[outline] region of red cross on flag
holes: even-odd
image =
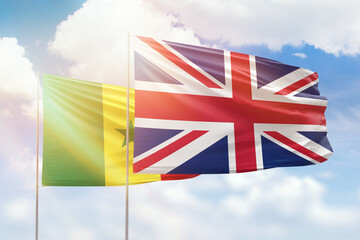
[[[134,149],[134,173],[187,174],[234,173],[252,171],[276,167],[298,166],[316,164],[326,161],[333,152],[326,136],[327,130],[324,114],[328,100],[319,94],[317,73],[271,60],[244,54],[165,41],[160,41],[143,37],[131,37],[131,58],[132,66],[131,77],[135,82],[135,126]]]

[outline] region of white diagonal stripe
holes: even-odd
[[[283,76],[269,83],[262,87],[260,88],[271,92],[277,92],[295,83],[304,78],[309,76],[315,72],[306,69],[300,68]]]
[[[332,152],[324,147],[320,145],[308,138],[297,132],[281,131],[277,131],[281,134],[295,142],[302,146],[319,155],[327,159],[332,155]]]
[[[299,89],[294,94],[284,95],[279,95],[275,93],[282,89],[303,78],[313,73],[312,71],[301,68],[285,76],[274,81],[258,89],[257,84],[257,79],[256,60],[255,56],[249,56],[250,64],[251,85],[252,97],[253,100],[259,100],[268,101],[281,102],[301,104],[313,105],[318,106],[327,106],[327,100],[294,96],[298,93]],[[297,76],[302,78],[296,80],[295,77]],[[303,90],[307,89],[304,86],[302,89]],[[310,84],[306,87],[313,85]]]
[[[171,138],[167,140],[153,148],[141,154],[134,158],[133,162],[135,163],[155,153],[161,149],[165,147],[171,143],[178,140],[186,135],[192,131],[189,130],[183,130],[183,131]]]
[[[298,152],[266,134],[263,132],[270,131],[276,131],[290,139],[305,147],[323,157],[328,159],[332,153],[331,151],[316,143],[302,135],[297,132],[303,131],[314,132],[327,132],[327,127],[324,125],[313,125],[291,124],[254,124],[255,149],[256,157],[257,169],[259,170],[264,168],[263,163],[261,136],[265,136],[272,141],[273,141],[287,149],[292,152],[296,151],[296,154],[302,157],[306,155]],[[311,158],[307,157],[305,159],[309,160]]]
[[[218,133],[213,133],[215,132],[210,131],[200,137],[189,143],[185,146],[177,151],[176,151],[163,159],[138,173],[160,173],[165,174],[173,170],[195,156],[205,149],[218,141]],[[158,171],[161,169],[161,172]]]
[[[315,164],[319,164],[319,162],[303,154],[292,148],[287,145],[286,145],[274,138],[265,133],[262,135],[271,141],[282,147],[295,154]]]
[[[175,93],[185,94],[202,95],[206,96],[227,97],[227,98],[232,97],[232,93],[231,84],[226,84],[225,87],[222,83],[223,88],[209,88],[203,84],[198,80],[179,67],[155,50],[139,39],[137,39],[134,44],[134,51],[138,52],[143,57],[177,80],[184,85],[175,84],[171,84],[158,82],[148,82],[135,79],[135,89],[142,90],[155,91]],[[226,78],[226,83],[230,83],[230,80]],[[228,66],[229,64],[225,65]]]
[[[288,94],[290,96],[294,96],[299,93],[300,93],[305,90],[315,85],[319,82],[318,78],[317,80],[315,80],[307,84],[302,87],[301,87],[294,91]]]
[[[195,64],[177,51],[175,50],[163,41],[156,41],[168,50],[174,54],[190,66],[195,69],[200,73],[206,77],[217,85],[223,88],[226,86],[220,82],[211,75]]]
[[[210,122],[184,121],[172,120],[168,120],[140,118],[135,118],[135,127],[183,130],[185,131],[182,132],[152,149],[134,158],[134,163],[135,163],[165,147],[169,144],[179,139],[194,130],[199,130],[210,131],[162,160],[139,172],[140,173],[159,173],[159,169],[165,169],[167,170],[160,173],[166,173],[174,169],[221,139],[226,136],[228,137],[229,165],[229,172],[232,173],[236,171],[235,147],[234,128],[234,123]]]

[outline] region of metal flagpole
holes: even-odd
[[[129,99],[130,91],[129,93],[130,75],[130,35],[128,32],[128,50],[127,55],[128,61],[127,82],[127,100],[126,121],[126,170],[126,197],[125,216],[125,239],[128,240],[129,220]]]
[[[39,184],[38,180],[39,170],[39,93],[40,85],[39,72],[37,72],[37,114],[36,133],[36,207],[35,212],[36,210],[35,219],[35,240],[38,240],[38,194]]]

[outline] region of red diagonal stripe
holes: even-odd
[[[139,172],[145,169],[166,157],[180,149],[191,142],[208,132],[209,131],[204,131],[196,130],[198,131],[193,131],[187,134],[181,138],[175,141],[163,148],[158,151],[139,161],[133,164],[134,173],[135,172]]]
[[[173,53],[157,42],[154,39],[143,37],[138,36],[139,40],[140,39],[152,48],[161,54],[186,72],[195,78],[199,81],[206,86],[210,88],[222,88],[209,79],[197,70],[192,67],[177,56]]]
[[[290,139],[275,131],[265,131],[265,133],[279,141],[284,144],[307,156],[321,163],[322,162],[326,161],[327,159],[308,149]]]
[[[274,94],[283,95],[287,95],[306,85],[318,79],[318,77],[317,73],[314,72],[314,73],[294,83],[279,91]]]

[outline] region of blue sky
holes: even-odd
[[[357,239],[360,234],[360,188],[358,172],[360,165],[360,153],[358,137],[360,133],[360,18],[357,11],[360,6],[356,1],[348,1],[346,5],[339,1],[284,1],[280,0],[232,1],[211,1],[189,0],[175,4],[165,0],[103,1],[8,1],[0,0],[0,112],[1,132],[0,161],[3,166],[0,170],[1,189],[0,204],[0,239],[30,239],[34,236],[35,176],[35,122],[36,72],[123,85],[126,72],[126,32],[163,39],[192,44],[201,44],[273,59],[318,72],[320,81],[319,87],[321,94],[328,97],[327,119],[328,136],[335,153],[326,163],[315,166],[284,169],[276,169],[246,174],[201,176],[195,179],[183,181],[153,183],[130,187],[130,239],[139,239],[339,239],[346,235],[346,239]],[[120,239],[124,233],[124,187],[94,188],[40,187],[40,239]]]

